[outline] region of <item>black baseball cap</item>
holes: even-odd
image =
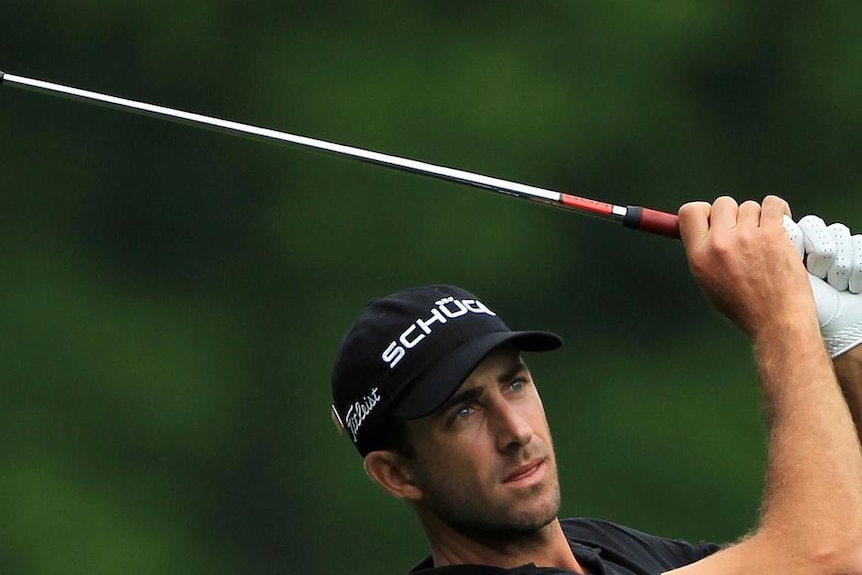
[[[379,447],[391,419],[415,419],[432,413],[452,395],[487,354],[503,343],[513,343],[520,351],[547,351],[559,348],[563,341],[558,335],[544,331],[511,331],[500,317],[471,293],[459,287],[447,285],[432,285],[406,289],[370,302],[348,330],[341,343],[332,372],[333,419],[340,428],[345,430],[362,456]]]

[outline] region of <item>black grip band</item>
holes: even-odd
[[[626,206],[626,214],[622,221],[624,226],[633,229],[639,229],[642,220],[643,208],[640,206]]]
[[[1,71],[0,72],[0,84],[2,84],[5,73]]]

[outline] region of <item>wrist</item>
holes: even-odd
[[[856,381],[862,381],[862,345],[856,345],[846,350],[841,356],[833,358],[833,363],[836,373],[841,381],[845,381],[849,380]]]
[[[831,357],[837,361],[846,356],[853,350],[859,348],[862,343],[862,320],[850,326],[849,326],[837,334],[832,336],[828,336],[824,335],[824,342]]]
[[[785,375],[774,379],[775,382],[783,381],[789,376],[786,370],[790,370],[795,374],[808,373],[802,379],[812,383],[821,379],[823,375],[831,374],[832,367],[828,353],[822,339],[817,321],[810,315],[788,314],[772,322],[765,328],[754,333],[752,339],[754,352],[757,362],[761,369],[785,371]],[[773,378],[767,378],[762,382],[768,387]],[[795,385],[808,385],[798,383]]]
[[[813,348],[823,348],[824,345],[820,328],[814,309],[809,309],[803,305],[793,307],[791,311],[779,312],[772,312],[756,325],[750,334],[755,348],[767,348],[784,349],[791,353],[795,350]]]

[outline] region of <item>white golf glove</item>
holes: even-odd
[[[797,224],[785,216],[784,225],[805,262],[815,299],[821,334],[830,356],[834,359],[862,342],[862,259],[862,235],[852,235],[845,224],[837,223],[827,226],[821,218],[810,215],[802,218]]]

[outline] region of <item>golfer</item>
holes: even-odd
[[[670,540],[602,520],[559,519],[560,489],[553,445],[541,398],[521,353],[552,350],[563,343],[554,333],[510,330],[488,303],[461,288],[441,285],[408,289],[371,302],[344,336],[332,373],[333,415],[363,457],[367,474],[384,489],[412,507],[427,536],[431,552],[409,572],[428,575],[585,573],[615,575],[674,573],[681,575],[828,575],[862,573],[862,459],[857,427],[862,409],[862,260],[862,241],[841,224],[827,225],[811,215],[793,224],[785,201],[771,195],[760,203],[723,197],[712,203],[688,203],[679,210],[681,236],[692,273],[710,303],[751,338],[769,428],[767,474],[758,525],[737,541],[724,544]]]

